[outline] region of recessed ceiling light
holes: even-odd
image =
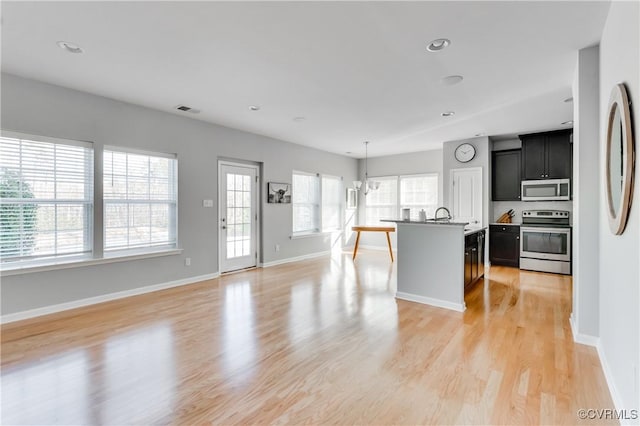
[[[351,155],[349,154],[352,154],[352,152],[350,151],[348,151],[344,153]]]
[[[82,48],[77,45],[76,44],[64,41],[59,41],[58,40],[57,45],[64,50],[65,50],[70,53],[83,53],[84,51]]]
[[[569,120],[564,122],[560,123],[563,125],[571,125],[573,124],[573,120]]]
[[[249,109],[252,111],[259,111],[260,109],[260,107],[255,105],[251,105],[250,107],[249,105]]]
[[[440,38],[432,41],[428,44],[427,49],[430,52],[436,52],[444,49],[452,43],[448,39],[444,38]]]
[[[570,98],[567,98],[563,101],[566,103],[573,102],[573,97],[568,97]]]
[[[463,80],[463,76],[457,75],[452,75],[442,78],[441,83],[446,86],[450,86],[458,84],[462,82]]]
[[[306,118],[301,116],[297,116],[299,117],[294,117],[293,120],[295,122],[302,122],[306,120]]]
[[[479,133],[475,134],[475,137],[479,137],[484,136],[484,133]]]
[[[453,111],[447,111],[440,114],[444,117],[449,117],[455,115],[455,112]]]

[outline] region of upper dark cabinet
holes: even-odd
[[[544,179],[546,172],[546,161],[547,157],[546,144],[546,137],[542,134],[536,135],[521,136],[522,144],[522,160],[523,168],[522,179]]]
[[[523,167],[522,180],[551,179],[572,178],[572,151],[571,136],[572,130],[565,130],[527,135],[521,135],[522,145],[522,163]]]
[[[521,194],[521,149],[511,149],[513,150],[497,151],[492,152],[492,201],[519,201]]]
[[[553,133],[548,135],[547,142],[547,178],[551,179],[570,178],[572,177],[572,146],[570,138],[571,132],[564,132],[562,133]]]

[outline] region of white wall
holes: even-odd
[[[599,172],[600,155],[599,45],[579,50],[577,57],[576,79],[573,86],[574,111],[573,176],[573,201],[574,209],[572,234],[573,238],[572,264],[573,276],[573,295],[572,326],[575,340],[593,342],[599,332],[599,232],[594,232],[599,226],[599,192],[593,189],[599,187],[601,180]]]
[[[443,190],[443,205],[451,210],[451,204],[449,199],[451,190],[450,173],[451,169],[473,168],[478,167],[482,167],[482,185],[483,191],[482,198],[483,202],[482,219],[482,226],[487,226],[491,220],[490,216],[491,202],[491,187],[490,183],[491,175],[491,163],[490,142],[488,137],[479,137],[465,140],[445,142],[443,146],[443,179],[444,183]],[[455,149],[462,143],[471,143],[476,149],[476,155],[469,163],[461,163],[456,160],[454,156]]]
[[[600,351],[605,370],[609,371],[614,397],[618,400],[619,408],[640,409],[639,374],[640,350],[640,187],[638,180],[640,163],[636,160],[636,169],[633,202],[627,227],[623,235],[613,236],[609,229],[604,184],[601,178],[597,188],[600,194],[600,216],[599,220],[600,238]],[[638,155],[638,139],[640,126],[640,3],[613,1],[611,6],[600,44],[600,176],[604,176],[604,164],[607,108],[611,90],[616,83],[624,82],[630,95],[632,113],[634,120],[636,155]]]
[[[438,205],[442,204],[443,181],[442,172],[442,150],[431,150],[420,152],[369,158],[368,163],[368,173],[370,177],[397,176],[404,175],[437,173],[439,181],[438,196]],[[387,248],[387,243],[386,238],[384,234],[372,233],[362,233],[360,244],[364,246],[382,248]],[[365,202],[364,195],[360,192],[359,203],[359,224],[365,224],[365,213],[364,208]],[[365,160],[359,160],[359,172],[360,180],[364,180],[365,166]],[[397,247],[395,232],[391,238],[393,247]],[[352,237],[349,243],[354,244],[354,237]]]
[[[490,140],[492,145],[491,151],[498,151],[514,149],[522,149],[522,142],[520,138],[501,140]]]
[[[218,272],[217,163],[219,158],[241,159],[261,163],[263,172],[263,192],[267,181],[291,182],[292,170],[323,173],[344,177],[345,183],[356,179],[357,160],[245,132],[116,101],[11,75],[2,74],[2,128],[33,134],[95,142],[95,146],[107,145],[132,147],[152,151],[177,153],[179,161],[179,244],[185,251],[180,255],[3,277],[1,290],[3,315],[146,286]],[[262,261],[269,262],[330,250],[332,242],[330,236],[315,237],[291,240],[292,210],[290,205],[272,205],[262,202],[262,238],[263,244]],[[202,199],[217,200],[214,209],[202,207]],[[191,267],[184,266],[184,257],[191,257]],[[280,244],[280,251],[275,253],[275,244]]]

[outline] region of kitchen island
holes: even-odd
[[[481,235],[482,245],[476,244],[476,252],[484,248],[484,228],[479,227],[464,229],[469,224],[465,222],[437,221],[433,220],[419,221],[385,220],[397,224],[397,287],[396,298],[454,310],[462,312],[466,308],[464,300],[465,285],[473,282],[480,277],[480,263],[476,257],[476,275],[468,276],[467,270],[471,271],[474,265],[468,258],[472,250],[465,250],[465,237],[469,243],[474,234]]]

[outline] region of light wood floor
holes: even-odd
[[[571,281],[568,277],[497,267],[466,296],[467,311],[460,313],[394,299],[395,271],[386,252],[362,250],[353,266],[351,253],[230,275],[210,281],[2,326],[2,424],[125,424],[129,423],[216,424],[580,424],[576,411],[581,408],[613,408],[595,349],[573,343],[569,324]]]

